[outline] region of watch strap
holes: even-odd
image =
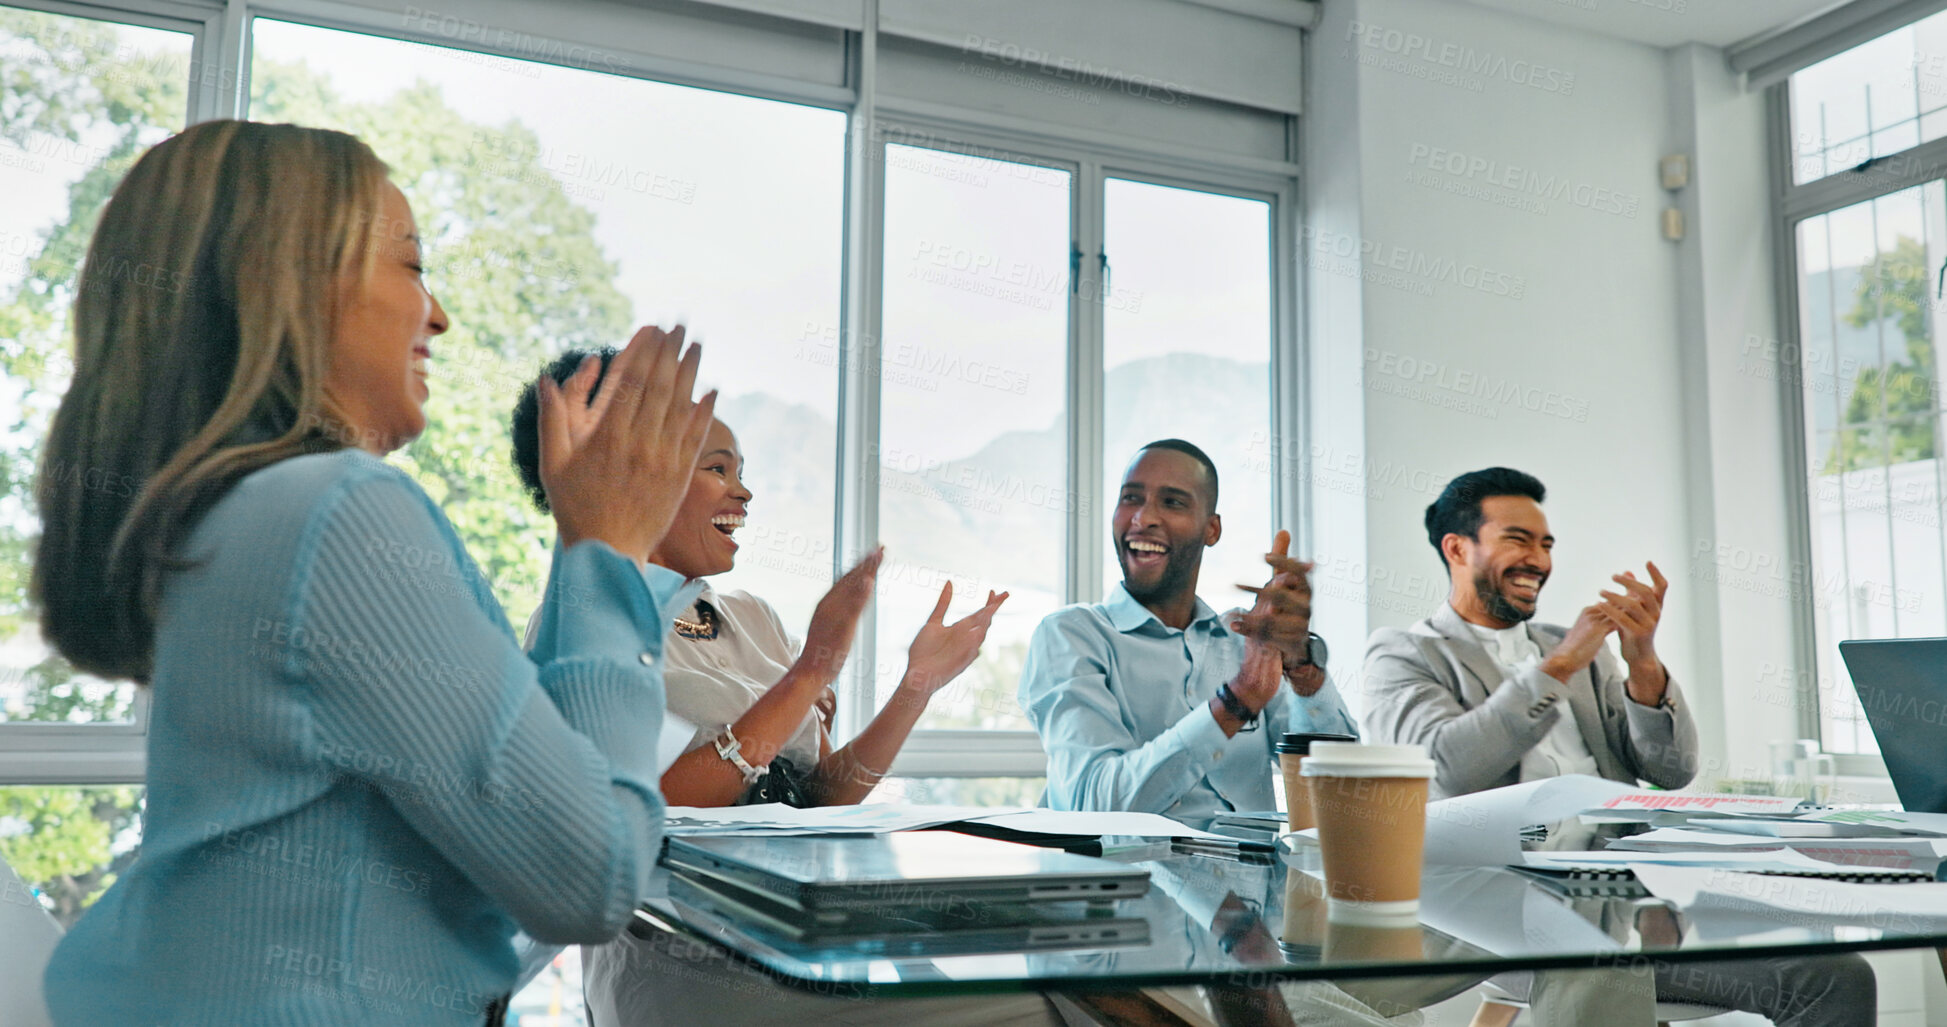
[[[1229,683],[1225,682],[1218,688],[1217,697],[1229,715],[1243,723],[1243,730],[1250,730],[1254,728],[1260,715],[1259,711],[1252,710],[1237,697],[1230,687]]]

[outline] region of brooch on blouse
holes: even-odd
[[[678,616],[672,618],[672,625],[680,637],[696,640],[715,640],[720,634],[720,620],[716,611],[709,603],[699,600],[695,606],[696,620],[691,620]]]

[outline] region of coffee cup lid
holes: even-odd
[[[1285,733],[1275,747],[1277,754],[1287,754],[1308,755],[1313,744],[1321,742],[1357,742],[1356,736],[1332,733]]]
[[[1305,776],[1392,777],[1433,777],[1434,765],[1422,744],[1370,744],[1335,742],[1318,742],[1313,744],[1301,772]]]

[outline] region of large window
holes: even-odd
[[[42,641],[27,603],[29,556],[39,525],[29,489],[44,432],[71,370],[69,314],[78,272],[90,235],[109,192],[138,154],[185,123],[192,37],[188,33],[0,7],[0,65],[5,92],[0,101],[0,241],[0,426],[0,580],[0,722],[126,723],[136,715],[132,685],[99,681],[76,673]]]
[[[1219,612],[1251,600],[1237,585],[1262,583],[1270,572],[1262,558],[1272,544],[1272,483],[1261,458],[1270,420],[1271,289],[1270,210],[1267,202],[1112,178],[1106,182],[1105,251],[1109,257],[1102,296],[1105,374],[1103,499],[1112,501],[1134,448],[1162,438],[1183,438],[1204,449],[1218,467],[1223,533],[1218,545],[1205,552],[1198,592]],[[1121,581],[1121,574],[1108,533],[1109,506],[1099,509],[1105,592]]]
[[[1797,582],[1801,596],[1814,604],[1820,663],[1841,669],[1835,645],[1843,639],[1926,636],[1947,633],[1947,549],[1943,549],[1938,369],[1935,354],[1935,270],[1946,256],[1947,190],[1937,181],[1803,220],[1797,230],[1799,308],[1814,550],[1812,572]],[[1832,690],[1821,704],[1821,726],[1827,749],[1837,752],[1876,752],[1876,744],[1850,688]]]
[[[636,324],[686,322],[709,354],[704,385],[720,387],[719,415],[738,435],[753,499],[736,569],[715,584],[762,595],[800,632],[831,578],[837,383],[836,347],[845,116],[838,112],[258,18],[252,35],[251,117],[349,130],[372,144],[412,202],[427,244],[428,282],[452,318],[452,329],[435,343],[429,429],[402,457],[456,523],[518,627],[537,604],[552,523],[522,499],[508,459],[507,418],[519,389],[562,348],[621,345]]]
[[[935,728],[1026,728],[1014,690],[1034,625],[1063,602],[1063,540],[1069,508],[1067,480],[1066,357],[1068,325],[1071,175],[1064,170],[1011,161],[969,161],[964,155],[894,144],[887,147],[879,495],[881,535],[888,557],[879,579],[876,682],[881,702],[897,687],[910,641],[949,579],[957,588],[949,621],[979,607],[990,590],[1011,593],[993,625],[978,663],[931,702],[921,726]]]
[[[1801,607],[1814,669],[1799,678],[1805,719],[1831,753],[1869,755],[1878,750],[1836,646],[1841,640],[1947,635],[1947,534],[1943,534],[1943,463],[1937,326],[1942,304],[1940,271],[1947,258],[1947,188],[1931,160],[1883,162],[1883,170],[1841,175],[1868,160],[1939,148],[1947,132],[1947,15],[1936,15],[1799,71],[1784,89],[1793,169],[1781,212],[1788,234],[1797,307],[1791,343],[1751,354],[1778,365],[1802,413],[1808,551],[1802,558],[1734,568],[1756,588],[1779,588]]]
[[[145,708],[133,686],[77,673],[42,640],[27,600],[29,560],[40,527],[30,488],[47,423],[71,373],[70,312],[78,270],[103,202],[136,155],[186,122],[193,35],[188,31],[0,7],[0,197],[0,350],[0,586],[0,747],[25,751],[45,768],[49,750],[120,750],[140,745]],[[41,904],[64,925],[72,924],[133,858],[138,840],[142,789],[134,786],[80,787],[41,784],[0,788],[0,856],[34,889]]]

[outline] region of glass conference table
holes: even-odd
[[[1167,843],[1110,845],[1108,858],[1148,868],[1152,887],[1145,897],[1089,908],[1070,937],[1043,930],[1003,951],[921,934],[889,945],[872,938],[803,944],[738,919],[677,880],[666,896],[649,901],[629,930],[635,944],[675,935],[710,943],[784,984],[825,996],[880,999],[1034,991],[1092,997],[1099,1022],[1173,1023],[1157,1009],[1133,1009],[1142,989],[1187,985],[1204,987],[1220,1023],[1286,1023],[1269,997],[1281,981],[1440,977],[1454,982],[1448,992],[1421,994],[1429,1003],[1461,993],[1487,977],[1517,970],[1622,968],[1637,965],[1947,946],[1947,920],[1897,918],[1876,925],[1752,910],[1682,912],[1628,884],[1581,884],[1576,891],[1504,868],[1426,868],[1418,924],[1388,929],[1328,923],[1313,845],[1288,836],[1277,855],[1246,860],[1190,853]]]

